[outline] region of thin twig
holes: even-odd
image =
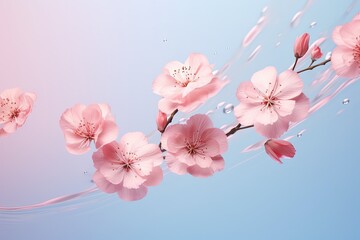
[[[164,132],[167,127],[172,121],[174,117],[178,111],[178,109],[175,109],[171,114],[167,121],[167,122],[164,128],[161,132],[162,134]]]
[[[308,67],[299,71],[297,71],[297,73],[301,73],[306,71],[311,70],[322,65],[324,65],[331,61],[331,59],[328,59],[318,64],[311,66]]]
[[[175,109],[171,114],[167,121],[167,122],[163,130],[159,132],[161,132],[161,134],[162,134],[170,123],[171,123],[174,117],[178,111],[178,109]],[[167,151],[166,150],[162,148],[162,146],[161,141],[158,146],[159,146],[160,150],[163,152]]]
[[[297,56],[295,59],[295,62],[292,69],[294,71],[295,68],[297,64],[299,58]]]
[[[237,131],[249,128],[254,127],[254,125],[250,125],[242,127],[240,126],[242,126],[240,123],[234,127],[227,133],[226,134],[227,138],[228,137],[231,135],[235,134]]]

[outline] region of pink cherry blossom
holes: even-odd
[[[166,129],[162,136],[161,141],[162,146],[167,152],[166,160],[170,171],[179,174],[183,174],[188,173],[197,177],[207,177],[212,175],[216,172],[222,170],[224,166],[224,160],[221,155],[226,151],[228,146],[227,142],[227,138],[224,132],[217,128],[214,128],[210,118],[206,115],[198,114],[193,116],[184,124],[176,124],[171,126]]]
[[[309,46],[309,41],[310,37],[308,33],[304,33],[304,34],[298,37],[295,42],[294,47],[294,55],[296,58],[300,58],[304,56],[308,50]]]
[[[167,115],[164,113],[160,111],[159,111],[156,119],[157,127],[158,131],[162,133],[165,129],[165,127],[167,124]]]
[[[185,62],[184,64],[177,61],[169,62],[164,68],[162,73],[153,81],[153,92],[163,97],[159,102],[158,106],[161,111],[167,114],[171,114],[176,109],[183,112],[190,112],[218,93],[228,82],[221,80],[213,74],[212,67],[204,55],[198,54],[191,54]]]
[[[235,108],[234,112],[239,122],[243,125],[254,125],[256,131],[263,136],[270,138],[277,138],[289,129],[289,122],[297,122],[302,120],[308,115],[309,105],[309,99],[302,93],[303,83],[296,72],[288,70],[277,76],[277,70],[273,67],[267,67],[253,74],[250,82],[245,82],[241,83],[237,91],[237,97],[241,103]]]
[[[69,152],[73,154],[82,154],[90,150],[90,144],[93,140],[97,148],[116,139],[118,131],[118,129],[114,119],[110,111],[110,107],[106,104],[93,104],[88,106],[80,104],[78,104],[62,113],[60,120],[60,126],[63,131],[66,143],[66,147]]]
[[[352,21],[341,26],[336,27],[333,33],[333,39],[337,46],[332,53],[331,60],[332,64],[332,68],[336,71],[337,75],[350,78],[357,77],[360,75],[360,14],[356,15]]]
[[[26,92],[22,92],[19,88],[14,88],[12,89],[7,89],[0,93],[0,136],[15,132],[17,128],[18,128],[24,125],[28,117],[32,110],[33,105],[36,98],[35,94]]]
[[[283,157],[293,158],[295,154],[296,150],[293,145],[289,142],[284,140],[274,139],[270,139],[264,144],[266,153],[277,162],[282,163],[282,161],[280,159]]]
[[[98,151],[93,154],[94,165],[97,170],[93,178],[94,181],[101,190],[108,193],[114,193],[116,192],[121,199],[129,201],[141,200],[147,194],[147,186],[153,186],[157,185],[161,182],[163,175],[162,170],[160,166],[163,160],[162,152],[161,152],[157,144],[149,144],[144,134],[140,132],[132,132],[123,136],[119,142],[114,141],[105,145],[98,149]]]
[[[316,45],[312,48],[311,53],[311,58],[313,61],[317,60],[322,57],[323,53],[321,51],[320,47]]]

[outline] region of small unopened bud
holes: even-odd
[[[312,50],[311,53],[311,58],[314,62],[315,61],[322,57],[323,53],[321,51],[320,47],[316,45],[315,45]]]
[[[294,55],[296,58],[300,58],[304,56],[308,50],[309,46],[309,41],[310,37],[308,33],[304,33],[304,34],[297,38],[295,42],[294,49]]]
[[[159,110],[156,120],[158,131],[162,133],[165,129],[167,122],[167,115],[161,111]]]

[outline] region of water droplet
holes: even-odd
[[[219,109],[224,106],[226,102],[224,101],[222,102],[221,102],[217,104],[216,109]]]
[[[298,25],[300,21],[301,16],[302,18],[303,13],[304,12],[300,11],[296,13],[293,17],[290,23],[291,27],[294,27]]]
[[[261,25],[263,22],[264,24],[264,22],[266,19],[267,18],[263,16],[259,18],[257,22],[258,25]]]
[[[258,45],[254,50],[249,56],[247,60],[249,61],[247,62],[249,62],[255,58],[257,56],[261,49],[261,45]]]
[[[275,46],[278,47],[280,46],[280,42],[277,42]]]
[[[350,103],[350,99],[346,98],[342,101],[342,104],[346,105]]]
[[[217,55],[217,51],[215,51],[214,50],[213,55]]]
[[[261,12],[262,16],[263,15],[268,11],[268,7],[266,6],[264,7],[263,8]]]
[[[206,112],[206,116],[207,114],[208,116],[214,113],[214,111],[212,110],[210,110]]]
[[[162,41],[165,43],[168,41],[167,38],[164,38]]]
[[[220,128],[220,130],[224,130],[229,126],[225,124],[226,125],[222,125]]]
[[[234,106],[231,104],[227,104],[223,109],[223,113],[227,114],[231,113],[234,109]]]
[[[332,52],[328,52],[325,57],[325,60],[327,60],[331,58]]]
[[[179,124],[185,124],[187,120],[186,118],[180,118],[179,120]]]
[[[299,133],[298,132],[296,136],[299,138],[302,137],[303,133],[307,130],[305,129],[301,130]]]
[[[85,170],[84,172],[83,170],[83,174],[86,175],[89,173]]]
[[[318,23],[314,21],[310,23],[310,28],[314,28],[317,24]]]

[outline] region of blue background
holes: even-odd
[[[105,102],[110,104],[122,134],[131,131],[142,131],[152,135],[150,141],[159,142],[159,135],[154,132],[158,97],[150,91],[152,82],[167,62],[174,60],[184,61],[191,52],[204,53],[217,70],[236,57],[226,74],[231,82],[220,94],[196,111],[202,113],[215,108],[220,101],[237,104],[235,92],[240,82],[248,80],[253,73],[269,65],[276,66],[280,73],[293,63],[293,46],[296,36],[309,31],[312,41],[322,37],[331,37],[321,46],[325,54],[335,48],[331,38],[332,29],[351,20],[360,9],[359,1],[261,1],[192,1],[188,0],[174,1],[157,0],[149,1],[40,1],[2,1],[0,5],[0,89],[18,87],[38,94],[36,105],[25,126],[12,135],[0,139],[0,206],[18,206],[32,204],[63,195],[79,192],[92,187],[91,176],[94,171],[90,153],[76,157],[66,152],[63,137],[58,122],[61,112],[77,103]],[[295,158],[278,165],[261,150],[243,154],[242,149],[262,139],[251,129],[236,134],[230,141],[230,149],[225,155],[226,169],[210,178],[203,179],[167,173],[161,186],[150,188],[146,198],[136,202],[125,202],[113,195],[97,192],[73,201],[30,211],[0,212],[0,239],[8,240],[17,239],[222,239],[360,239],[360,158],[359,149],[360,115],[357,107],[360,103],[359,84],[355,83],[340,93],[329,103],[287,134],[291,136],[306,129],[302,136],[291,139],[297,150]],[[250,46],[241,49],[242,39],[258,20],[265,5],[269,22]],[[311,83],[327,67],[302,74],[306,92],[312,99],[322,88],[311,87]],[[217,126],[235,121],[233,114],[225,114],[219,109],[211,116]],[[291,18],[300,10],[304,12],[297,26],[290,26]],[[248,56],[260,44],[261,50],[254,60],[248,62]],[[350,104],[342,105],[344,98],[350,98]],[[189,116],[180,113],[175,120]],[[309,27],[313,20],[317,23],[315,27]]]

